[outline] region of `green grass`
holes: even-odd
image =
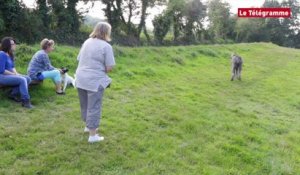
[[[135,174],[142,175],[173,174],[234,175],[295,175],[300,173],[300,120],[299,116],[300,106],[300,78],[299,74],[300,60],[300,50],[284,48],[268,43],[254,43],[252,44],[217,45],[177,47],[151,47],[131,48],[114,46],[117,65],[111,75],[114,84],[105,92],[100,133],[106,137],[103,142],[95,144],[87,144],[88,136],[83,133],[84,124],[80,119],[79,103],[76,90],[68,87],[66,96],[55,96],[53,84],[47,81],[30,89],[33,104],[37,107],[33,110],[27,110],[7,99],[4,92],[0,93],[0,174],[71,174],[91,174],[118,175]],[[78,48],[57,45],[57,50],[50,56],[54,66],[70,66],[71,75],[75,71]],[[230,82],[230,55],[233,51],[244,57],[243,81]],[[17,65],[20,72],[25,73],[27,64],[31,57],[38,47],[22,45],[16,54],[18,58]]]

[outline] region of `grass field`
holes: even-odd
[[[66,96],[56,96],[51,81],[30,88],[34,110],[27,110],[6,98],[5,91],[0,90],[0,174],[11,175],[16,174],[87,175],[91,174],[118,175],[134,174],[141,175],[172,175],[295,175],[300,174],[300,71],[300,50],[284,48],[268,43],[246,44],[166,47],[151,47],[131,48],[114,46],[117,65],[111,75],[114,84],[105,92],[100,133],[106,138],[103,142],[92,144],[87,143],[88,135],[83,133],[84,124],[80,119],[79,102],[76,89],[68,88]],[[68,66],[72,75],[77,67],[76,58],[79,48],[64,46],[57,46],[56,51],[50,55],[54,66]],[[243,56],[244,66],[241,81],[230,82],[230,55],[233,51]],[[16,54],[18,59],[16,64],[19,72],[25,73],[28,62],[38,46],[20,45]]]

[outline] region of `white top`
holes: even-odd
[[[77,88],[91,91],[96,92],[98,91],[100,84],[104,89],[110,84],[112,80],[108,76],[105,71],[107,66],[114,66],[115,64],[114,56],[112,46],[108,43],[106,41],[95,38],[88,38],[84,43],[78,55],[77,60],[79,61],[78,66],[76,72],[76,78],[75,83]]]

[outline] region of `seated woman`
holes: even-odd
[[[51,64],[48,54],[54,50],[54,44],[55,44],[53,40],[49,40],[46,38],[42,40],[40,44],[42,49],[34,54],[29,64],[27,71],[28,74],[32,80],[39,80],[41,81],[45,79],[51,79],[54,83],[56,87],[56,92],[58,95],[62,95],[65,93],[62,91],[61,78],[61,70],[54,67]]]
[[[1,42],[0,61],[0,84],[7,86],[12,86],[13,88],[9,95],[9,98],[17,102],[22,102],[22,106],[26,108],[30,108],[34,107],[31,104],[30,100],[30,96],[28,92],[28,86],[31,81],[31,80],[28,76],[20,75],[16,70],[14,66],[14,57],[13,52],[16,48],[16,45],[14,39],[10,37],[4,37]],[[18,97],[19,93],[21,96],[21,101]]]

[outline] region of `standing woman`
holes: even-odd
[[[111,27],[109,23],[103,22],[99,22],[95,27],[89,38],[84,42],[77,58],[79,62],[76,72],[76,82],[75,82],[78,92],[80,103],[82,120],[85,122],[85,127],[84,131],[89,133],[89,137],[88,142],[92,143],[95,142],[99,142],[105,138],[96,134],[100,123],[101,112],[102,108],[102,100],[105,87],[106,88],[110,85],[111,81],[107,74],[107,73],[111,71],[115,63],[112,46],[107,42],[110,41]]]
[[[22,106],[26,108],[32,108],[33,106],[31,105],[29,92],[28,91],[28,86],[31,81],[31,79],[27,76],[19,74],[16,70],[14,64],[14,56],[13,52],[16,48],[16,44],[13,38],[9,37],[4,37],[1,42],[0,61],[0,84],[8,86],[12,86],[13,88],[9,95],[9,98],[17,102],[22,102]],[[19,93],[21,96],[21,101],[18,97]]]
[[[56,90],[57,95],[64,95],[64,92],[62,91],[61,76],[61,70],[54,67],[51,64],[48,54],[54,50],[54,44],[55,44],[53,40],[49,40],[46,38],[41,41],[40,46],[41,44],[41,50],[40,50],[34,54],[30,62],[27,70],[27,74],[29,75],[32,80],[37,80],[41,81],[45,79],[50,79],[54,82]]]

